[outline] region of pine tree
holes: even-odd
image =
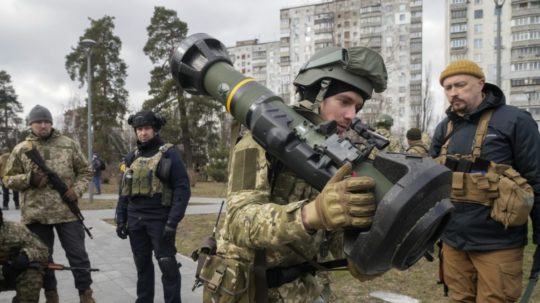
[[[2,145],[11,149],[17,143],[18,140],[23,138],[17,138],[18,128],[22,123],[22,119],[17,115],[23,111],[22,104],[18,101],[18,97],[12,84],[10,75],[6,71],[2,70],[0,73],[0,133]]]
[[[120,52],[122,45],[120,38],[114,34],[114,17],[105,16],[97,20],[89,18],[91,25],[80,38],[78,43],[66,57],[65,67],[71,79],[79,82],[81,87],[87,83],[87,49],[81,46],[80,42],[85,39],[91,39],[97,42],[90,53],[92,81],[91,86],[92,111],[93,145],[93,150],[99,153],[108,161],[119,159],[126,149],[117,143],[121,141],[121,125],[127,110],[128,93],[125,87],[127,75],[127,66],[120,56]],[[87,121],[87,106],[76,110],[78,121]],[[86,140],[80,143],[86,146]]]

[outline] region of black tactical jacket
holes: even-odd
[[[471,155],[476,128],[483,111],[491,108],[495,109],[488,127],[488,131],[482,146],[480,157],[497,163],[510,165],[526,178],[535,191],[535,201],[531,216],[533,224],[533,242],[538,245],[540,241],[540,136],[537,125],[528,112],[505,104],[505,97],[503,93],[497,86],[486,83],[483,91],[486,97],[475,113],[461,117],[457,115],[448,108],[446,112],[447,116],[436,128],[429,154],[434,157],[438,156],[445,139],[447,131],[448,119],[453,122],[454,132],[451,136],[447,154]],[[455,203],[456,209],[450,222],[442,237],[444,242],[458,249],[468,251],[484,251],[520,247],[527,244],[527,225],[505,229],[503,225],[491,219],[490,214],[491,208],[479,204]]]
[[[116,212],[116,218],[117,222],[125,223],[128,217],[132,217],[149,220],[153,219],[166,220],[166,223],[171,226],[177,226],[184,216],[191,194],[189,181],[186,169],[179,153],[176,148],[171,148],[162,156],[172,160],[171,171],[169,181],[169,186],[173,192],[172,199],[170,208],[163,206],[161,202],[161,194],[156,194],[152,197],[134,197],[120,196],[118,202]],[[156,154],[164,143],[157,134],[153,139],[144,144],[138,141],[137,142],[139,153],[130,152],[126,157],[126,165],[129,167],[138,156],[150,157]]]

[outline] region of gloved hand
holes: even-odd
[[[117,236],[121,239],[127,239],[128,235],[128,233],[127,226],[125,222],[118,222],[117,225],[116,230]]]
[[[41,188],[45,187],[48,181],[48,179],[47,175],[36,172],[32,172],[31,174],[30,181],[30,185],[35,188]]]
[[[10,266],[17,270],[22,271],[28,268],[29,264],[30,264],[28,256],[24,252],[20,252],[19,254],[12,258],[10,262]]]
[[[68,200],[73,202],[78,200],[78,196],[76,192],[75,192],[73,188],[69,188],[64,194],[64,198],[68,199]]]
[[[371,226],[376,207],[373,191],[376,182],[370,177],[365,176],[359,177],[353,177],[343,180],[343,178],[351,173],[352,167],[349,162],[340,168],[336,173],[328,182],[316,199],[303,206],[302,213],[302,218],[304,225],[307,229],[323,229],[331,230],[346,226],[363,228],[367,228]]]
[[[364,273],[356,266],[354,262],[349,259],[347,259],[347,266],[350,273],[353,277],[362,282],[372,280],[382,275],[383,274],[369,275],[368,275]]]
[[[24,252],[22,252],[10,259],[7,263],[2,266],[2,270],[4,277],[5,278],[9,280],[15,278],[25,270],[29,267],[30,262],[27,256]]]
[[[163,240],[168,242],[171,243],[175,244],[176,228],[166,224],[163,231],[162,236]]]

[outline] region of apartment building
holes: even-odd
[[[381,53],[386,63],[389,74],[388,90],[381,94],[377,94],[367,102],[360,115],[367,123],[373,123],[379,113],[384,112],[393,115],[395,123],[394,132],[402,135],[410,126],[419,126],[422,97],[422,0],[396,0],[392,1],[372,0],[335,0],[315,4],[281,9],[280,13],[281,71],[282,84],[290,83],[304,62],[318,49],[333,45],[346,47],[357,46],[368,46]],[[284,95],[290,102],[294,101],[293,87],[289,84],[289,95]]]
[[[388,88],[383,94],[376,94],[366,104],[360,115],[362,119],[368,123],[373,123],[380,112],[388,113],[394,117],[394,127],[392,131],[400,135],[413,126],[420,126],[422,102],[422,0],[395,0],[391,1],[373,0],[333,0],[307,5],[285,8],[280,10],[280,40],[275,42],[259,43],[256,39],[237,42],[235,46],[228,49],[234,61],[235,68],[265,85],[278,94],[288,103],[296,101],[295,90],[292,83],[301,66],[319,49],[335,45],[344,47],[359,46],[368,46],[381,53],[386,63],[389,74]]]
[[[446,0],[447,21],[446,25],[447,39],[447,48],[446,58],[447,62],[465,58],[473,60],[482,67],[486,75],[486,80],[491,83],[497,83],[497,18],[495,2],[502,4],[500,17],[501,21],[501,81],[500,86],[506,96],[507,103],[530,111],[536,121],[540,123],[540,0],[515,0]]]
[[[280,73],[280,41],[260,43],[257,38],[249,40],[237,41],[235,46],[227,48],[235,69],[247,76],[252,77],[258,82],[272,90],[275,94],[283,95],[281,82],[278,76]]]

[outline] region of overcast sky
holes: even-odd
[[[139,109],[142,103],[147,97],[149,74],[151,63],[142,50],[147,38],[146,28],[149,24],[155,6],[162,6],[177,11],[180,19],[188,24],[189,34],[205,32],[218,39],[228,46],[232,46],[236,41],[258,38],[260,42],[275,41],[279,39],[279,12],[282,8],[321,2],[312,0],[272,0],[268,1],[244,0],[94,0],[90,1],[74,0],[0,0],[0,70],[4,70],[10,75],[19,100],[24,105],[24,117],[35,104],[47,106],[52,112],[55,119],[59,119],[71,100],[77,98],[83,100],[86,96],[86,87],[79,88],[77,83],[70,80],[65,68],[65,57],[77,43],[79,38],[90,25],[89,17],[95,20],[107,15],[114,16],[115,29],[114,34],[120,37],[122,44],[121,57],[128,66],[128,75],[126,88],[129,92],[129,109]],[[444,23],[443,1],[424,1],[424,65],[432,61],[432,74],[438,76],[444,66]],[[433,86],[436,91],[441,91],[437,86]]]

